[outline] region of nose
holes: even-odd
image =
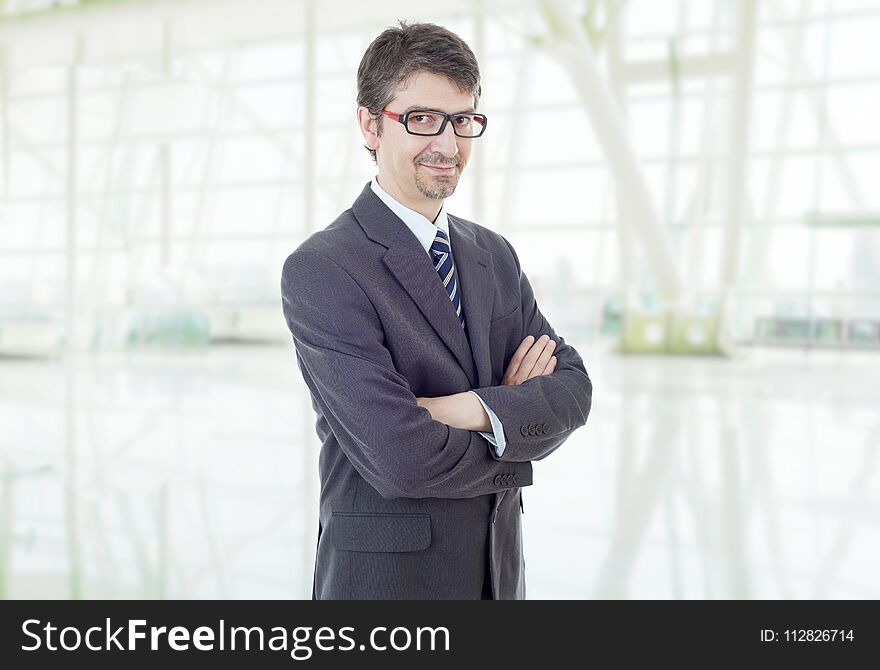
[[[448,158],[455,157],[458,153],[457,137],[454,133],[453,127],[450,121],[440,135],[434,137],[432,144],[436,151]]]

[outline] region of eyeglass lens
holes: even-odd
[[[445,117],[440,114],[420,111],[414,113],[410,113],[407,119],[407,128],[410,132],[420,134],[436,134],[443,123]],[[451,119],[456,134],[465,137],[474,137],[481,134],[484,124],[484,119],[482,115],[465,113],[456,115]]]

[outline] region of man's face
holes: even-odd
[[[441,206],[443,200],[454,192],[461,174],[470,157],[473,139],[461,138],[455,135],[451,123],[447,124],[442,134],[437,136],[418,136],[409,134],[403,125],[385,116],[381,134],[365,132],[370,128],[365,108],[360,108],[359,115],[362,131],[369,146],[376,149],[379,182],[383,189],[403,204],[421,213],[433,221]],[[450,113],[473,111],[473,96],[461,92],[455,84],[447,78],[427,72],[421,72],[411,78],[386,107],[389,111],[401,114],[412,108],[435,110]]]

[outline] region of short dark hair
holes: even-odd
[[[430,23],[398,21],[400,27],[389,27],[376,37],[364,53],[357,72],[357,104],[366,108],[377,121],[377,129],[381,131],[383,118],[379,113],[393,98],[398,88],[404,86],[410,78],[420,72],[425,71],[446,77],[458,86],[460,90],[473,96],[475,110],[481,93],[479,66],[474,53],[463,39],[446,28]],[[366,147],[375,163],[377,152]]]

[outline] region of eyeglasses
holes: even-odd
[[[453,130],[455,135],[465,138],[473,138],[480,137],[485,130],[487,123],[487,118],[484,114],[468,113],[448,114],[438,111],[417,109],[398,114],[383,108],[379,113],[403,124],[409,134],[423,136],[435,136],[443,133],[448,122],[452,121]]]

